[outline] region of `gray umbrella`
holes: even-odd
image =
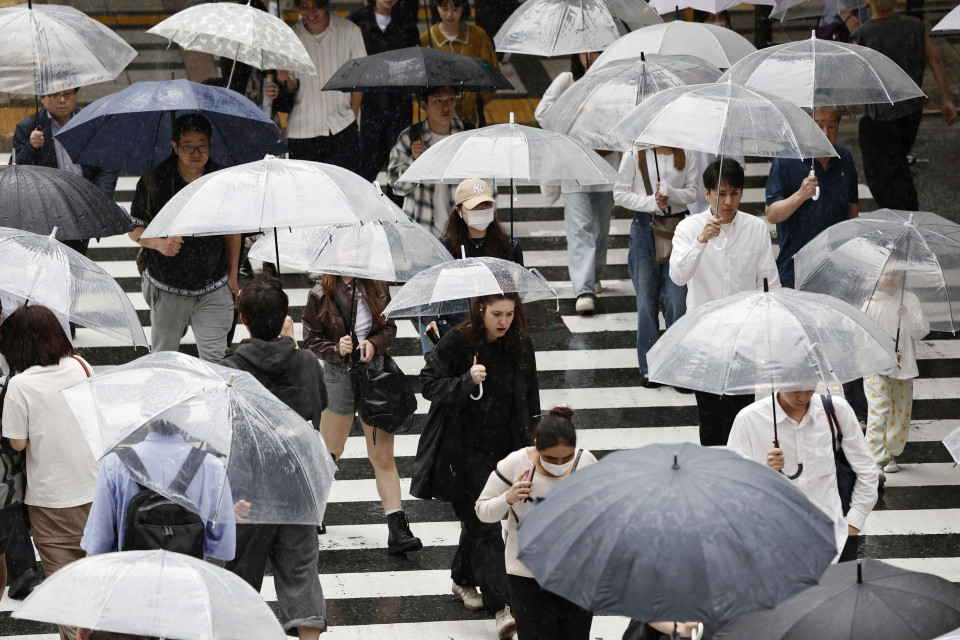
[[[519,558],[543,587],[589,610],[629,616],[641,620],[697,620],[714,623],[773,606],[817,582],[836,553],[833,522],[779,474],[730,450],[686,445],[656,445],[613,453],[564,480],[540,503],[527,509],[519,525]]]

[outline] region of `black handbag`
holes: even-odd
[[[850,466],[842,449],[843,435],[838,422],[831,396],[821,395],[821,400],[828,419],[831,432],[831,438],[836,468],[837,482],[844,516],[848,513],[857,477],[856,473]]]
[[[417,405],[413,388],[406,376],[389,354],[384,353],[382,369],[377,369],[370,363],[365,363],[355,359],[349,368],[354,396],[357,401],[360,416],[364,423],[388,433],[410,430]],[[348,333],[353,335],[354,347],[357,347],[357,338],[353,331],[352,324],[336,296],[334,300]]]

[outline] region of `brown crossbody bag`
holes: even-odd
[[[672,248],[672,242],[677,226],[686,215],[686,211],[675,214],[652,213],[651,228],[653,232],[656,260],[658,264],[669,264]],[[643,183],[647,194],[655,194],[650,177],[645,151],[638,151],[638,165]]]

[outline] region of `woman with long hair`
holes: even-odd
[[[390,299],[388,286],[385,282],[324,274],[311,291],[302,316],[304,347],[314,352],[324,363],[324,381],[328,395],[328,407],[321,413],[320,431],[330,452],[338,461],[342,454],[355,416],[360,421],[366,441],[368,457],[375,471],[376,485],[384,508],[389,530],[388,551],[392,556],[423,549],[421,541],[413,535],[402,507],[399,476],[394,457],[394,435],[380,431],[374,440],[374,428],[364,423],[358,415],[358,400],[353,393],[350,364],[356,360],[380,367],[385,353],[396,335],[395,321],[385,319],[382,314]]]
[[[499,638],[510,638],[515,630],[504,559],[504,546],[500,526],[479,521],[474,506],[490,474],[502,458],[530,442],[530,434],[540,411],[539,392],[534,347],[525,329],[524,309],[516,292],[474,299],[469,318],[444,336],[428,357],[420,375],[423,397],[432,403],[419,444],[410,493],[419,498],[448,500],[461,524],[461,537],[451,568],[452,590],[468,609],[484,609],[496,619]],[[476,592],[479,584],[482,596]]]
[[[538,424],[532,445],[517,449],[498,462],[475,505],[476,514],[483,523],[498,523],[506,517],[507,521],[505,560],[518,635],[524,640],[588,640],[593,614],[566,599],[541,588],[532,574],[518,558],[517,527],[530,500],[541,498],[559,482],[578,469],[597,462],[592,453],[576,447],[576,432],[572,421],[573,410],[566,406],[553,407]]]

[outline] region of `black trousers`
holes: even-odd
[[[861,149],[865,178],[878,207],[914,211],[919,207],[918,196],[907,159],[916,139],[923,114],[919,111],[914,114],[890,121],[877,121],[865,116],[859,122],[859,144]]]
[[[4,555],[7,571],[7,585],[11,584],[29,570],[40,570],[31,541],[27,517],[26,505],[20,504],[0,510],[0,552]]]
[[[739,412],[754,401],[753,395],[718,395],[697,391],[695,393],[699,419],[700,445],[705,446],[726,446],[734,420]],[[771,443],[773,437],[771,428]]]
[[[849,536],[841,553],[838,562],[856,561],[858,558],[858,546],[859,536]]]
[[[485,610],[492,616],[511,603],[504,558],[505,549],[500,523],[484,523],[476,517],[475,504],[496,464],[496,460],[472,460],[462,466],[465,495],[451,503],[456,516],[462,525],[458,547],[451,566],[451,575],[453,582],[461,586],[480,586]]]
[[[359,131],[357,123],[353,122],[343,130],[333,135],[310,138],[289,138],[287,142],[291,158],[331,164],[356,172],[359,165]]]
[[[508,575],[511,597],[511,609],[517,625],[517,634],[521,640],[589,640],[593,614],[570,601],[544,589],[532,578]]]

